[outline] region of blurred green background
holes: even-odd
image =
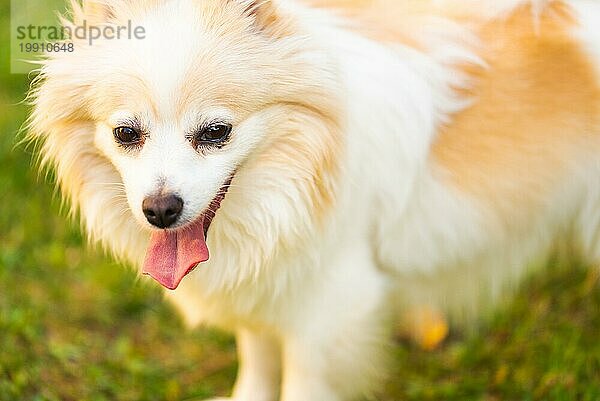
[[[0,1],[0,246],[0,401],[83,400],[188,400],[226,394],[233,382],[236,368],[233,341],[229,336],[207,329],[186,330],[173,309],[163,301],[159,287],[149,280],[140,280],[134,272],[115,263],[85,243],[76,223],[68,220],[49,180],[35,170],[31,150],[17,145],[17,132],[27,115],[27,107],[21,103],[28,88],[28,76],[9,74],[9,3]],[[600,289],[597,269],[586,269],[576,263],[562,267],[553,265],[528,281],[510,303],[500,308],[476,334],[468,337],[455,333],[437,351],[426,352],[402,341],[395,347],[390,379],[376,400],[600,400]]]
[[[56,13],[64,14],[67,10],[67,2],[64,0],[3,0],[11,3],[10,4],[11,34],[10,39],[10,72],[27,74],[36,67],[28,62],[31,58],[31,48],[29,53],[22,50],[22,46],[31,41],[19,40],[18,36],[21,32],[18,27],[24,27],[29,36],[28,26],[31,25],[35,27],[52,27],[59,28],[60,24]],[[34,29],[32,36],[37,38],[38,32]],[[44,30],[43,38],[48,38],[48,33]],[[39,56],[43,52],[39,50],[35,55]],[[35,42],[42,42],[42,40],[38,40]]]

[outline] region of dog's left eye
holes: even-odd
[[[228,139],[230,135],[233,127],[229,124],[223,123],[215,123],[202,128],[197,132],[193,135],[192,142],[195,148],[201,145],[220,145],[224,143]]]
[[[131,127],[121,126],[123,127],[118,127],[113,130],[114,137],[119,144],[124,145],[134,145],[139,144],[142,140],[142,136],[139,130]]]

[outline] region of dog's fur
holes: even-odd
[[[514,0],[387,1],[383,0],[117,0],[74,2],[72,18],[64,24],[134,22],[147,30],[146,40],[77,42],[74,54],[53,54],[45,61],[33,93],[32,137],[40,139],[42,163],[53,166],[62,191],[80,215],[88,234],[119,257],[140,265],[151,230],[142,213],[142,198],[165,187],[182,195],[186,222],[200,215],[230,174],[236,174],[207,235],[211,259],[196,268],[168,297],[179,307],[190,324],[205,322],[237,332],[241,364],[233,399],[240,401],[307,401],[349,400],[374,390],[390,321],[401,307],[429,305],[458,321],[468,321],[493,303],[534,265],[541,264],[557,242],[565,242],[589,263],[599,262],[600,194],[600,4],[592,0],[536,1]],[[222,148],[196,153],[184,136],[191,126],[206,118],[226,118],[234,127],[231,141]],[[128,152],[117,147],[111,132],[120,119],[135,115],[147,126],[148,137],[142,151]]]

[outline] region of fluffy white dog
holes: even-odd
[[[566,242],[589,262],[600,262],[600,3],[592,0],[537,1],[445,0],[400,1],[368,0],[303,1],[283,0],[90,0],[75,4],[67,25],[126,26],[129,20],[145,29],[144,40],[101,38],[92,43],[74,38],[74,51],[49,54],[33,92],[32,137],[40,140],[42,161],[55,169],[60,187],[82,219],[89,235],[163,285],[190,323],[206,322],[237,333],[241,365],[232,399],[239,401],[348,401],[375,390],[390,320],[403,308],[426,306],[458,321],[467,322],[494,302],[533,265],[542,263],[557,242]]]

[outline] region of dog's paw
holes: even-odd
[[[426,306],[412,307],[404,317],[400,331],[401,335],[409,338],[420,346],[423,350],[430,351],[436,349],[447,337],[449,330],[447,319],[439,310]]]

